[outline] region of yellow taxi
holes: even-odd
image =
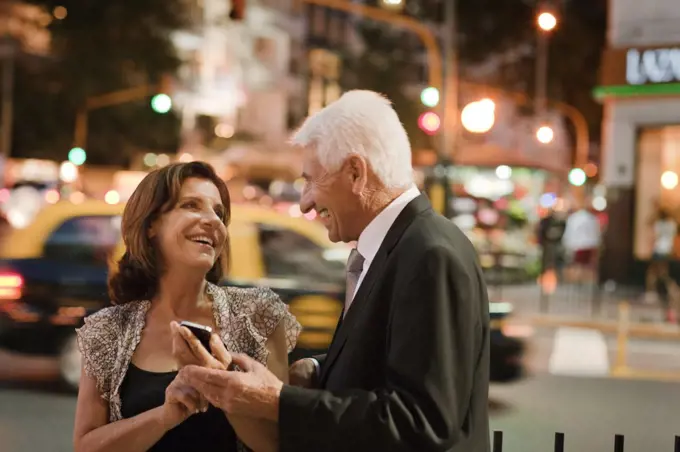
[[[70,388],[77,387],[80,374],[80,360],[73,328],[82,325],[83,317],[109,304],[106,283],[110,264],[123,252],[120,230],[121,217],[124,205],[110,205],[100,201],[87,200],[79,204],[62,202],[46,207],[28,227],[11,231],[0,254],[0,346],[16,352],[59,357],[61,377]],[[280,295],[304,327],[292,359],[326,349],[332,338],[344,297],[344,267],[349,251],[348,247],[330,242],[324,227],[318,223],[250,205],[233,205],[230,232],[230,267],[224,275],[223,285],[250,286],[261,285],[270,287]]]
[[[108,305],[107,278],[111,263],[123,253],[120,228],[123,205],[110,205],[99,201],[87,200],[81,203],[62,202],[45,207],[27,228],[11,230],[0,253],[0,347],[19,353],[58,357],[61,378],[68,388],[76,390],[80,377],[81,361],[74,330],[81,325],[85,316]],[[296,349],[292,353],[291,360],[325,351],[331,342],[344,299],[344,268],[350,249],[345,245],[337,245],[329,241],[326,229],[319,223],[250,205],[233,205],[230,232],[230,265],[221,284],[247,287],[266,286],[277,292],[303,326]],[[511,314],[512,308],[508,303],[491,303],[490,310],[493,325],[498,324],[491,332],[491,380],[496,381],[511,381],[523,376],[524,341],[506,332],[498,322]]]

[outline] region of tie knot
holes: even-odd
[[[363,268],[364,261],[364,257],[360,254],[356,248],[353,248],[350,253],[347,264],[347,273],[354,273],[358,274],[362,272]]]

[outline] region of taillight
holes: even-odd
[[[23,278],[20,274],[12,272],[0,272],[0,300],[16,300],[20,298],[24,284]]]

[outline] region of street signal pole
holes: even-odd
[[[171,109],[172,103],[168,94],[171,89],[169,76],[164,76],[158,85],[142,85],[137,87],[121,90],[87,98],[86,102],[77,112],[76,117],[74,135],[74,147],[87,149],[88,119],[89,112],[97,109],[117,105],[142,99],[155,94],[152,100],[152,108],[159,113],[166,113]]]

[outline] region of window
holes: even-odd
[[[302,235],[290,230],[259,224],[259,230],[260,240],[265,268],[268,278],[287,278],[298,282],[345,285],[345,267],[346,257],[334,255],[328,250],[318,245]]]
[[[44,256],[50,259],[87,265],[106,266],[121,237],[120,224],[121,216],[83,216],[68,219],[52,232],[47,241],[44,248]]]
[[[309,54],[309,65],[311,76],[309,83],[308,102],[308,114],[313,114],[322,108],[340,97],[341,91],[338,82],[341,70],[341,61],[338,55],[323,49],[312,49]]]

